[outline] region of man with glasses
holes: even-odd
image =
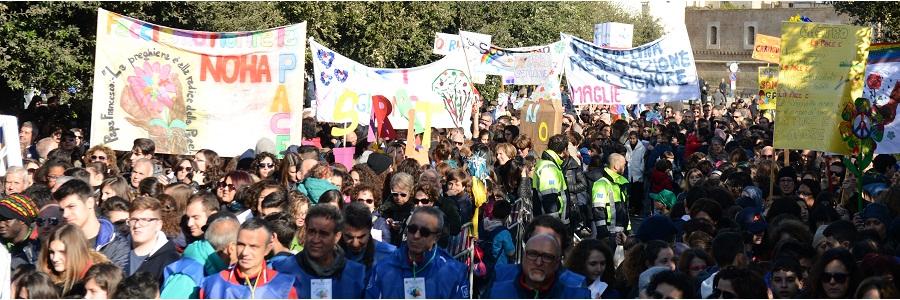
[[[114,264],[123,268],[127,266],[131,249],[128,237],[119,236],[114,225],[106,219],[98,219],[96,212],[97,206],[92,188],[85,181],[74,179],[59,186],[57,190],[53,192],[53,198],[58,201],[66,223],[75,225],[81,228],[88,240],[88,245],[93,249],[102,253]]]
[[[365,293],[365,297],[369,299],[389,298],[438,299],[442,298],[463,299],[469,299],[469,280],[466,266],[453,258],[448,252],[435,246],[443,226],[443,213],[436,207],[419,207],[413,214],[407,229],[407,241],[389,257],[378,262],[371,273]]]
[[[166,235],[162,231],[163,222],[161,218],[162,210],[162,205],[159,200],[149,197],[139,197],[132,201],[127,222],[130,230],[131,248],[128,257],[128,263],[122,270],[129,276],[139,272],[149,273],[155,278],[161,278],[163,269],[180,258],[173,242],[167,239]]]
[[[504,280],[495,281],[482,298],[502,299],[511,298],[515,299],[538,298],[568,298],[585,299],[590,298],[590,291],[584,287],[568,285],[559,277],[562,273],[561,260],[562,249],[558,240],[550,234],[540,234],[530,238],[525,247],[525,254],[519,268],[506,269],[503,271],[510,271],[516,274],[498,274],[497,278],[504,278]]]
[[[319,205],[310,208],[306,216],[305,223],[306,236],[303,251],[289,258],[273,263],[273,269],[281,273],[292,275],[294,279],[294,285],[300,298],[305,299],[315,298],[320,299],[357,299],[362,298],[365,285],[365,265],[347,259],[343,249],[337,245],[342,236],[344,221],[342,214],[334,206]]]
[[[34,222],[38,215],[38,211],[32,200],[24,195],[15,194],[6,197],[0,200],[0,240],[11,255],[11,266],[13,270],[20,265],[36,265],[40,251],[40,242],[38,238],[39,230],[34,226]]]
[[[345,256],[348,260],[356,262],[364,265],[366,269],[366,280],[371,274],[371,270],[376,263],[390,256],[396,249],[396,247],[388,243],[376,240],[372,238],[371,232],[373,225],[372,214],[368,207],[364,203],[357,201],[350,204],[343,208],[343,212],[346,222],[344,229],[341,235],[340,245],[345,251]]]
[[[8,168],[6,173],[4,189],[6,195],[10,195],[18,193],[22,193],[26,189],[32,185],[31,178],[25,168],[17,166],[13,166]]]

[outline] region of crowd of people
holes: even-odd
[[[871,168],[858,178],[846,169],[841,156],[806,150],[777,150],[772,147],[773,122],[751,102],[738,99],[726,104],[686,103],[622,106],[583,106],[564,114],[561,132],[551,133],[545,145],[520,130],[521,111],[510,108],[498,116],[486,104],[476,115],[478,122],[470,138],[460,129],[434,129],[427,164],[406,156],[404,139],[379,138],[368,142],[365,125],[343,137],[330,136],[330,124],[303,119],[303,143],[277,152],[273,142],[263,139],[240,157],[222,157],[211,148],[187,156],[156,153],[152,139],[136,138],[130,151],[115,151],[103,145],[88,145],[84,130],[40,123],[54,120],[21,118],[19,137],[24,163],[6,170],[0,207],[0,254],[10,257],[10,285],[0,288],[0,295],[24,299],[43,298],[591,298],[900,298],[895,275],[900,267],[900,183],[894,156],[876,155]],[[335,147],[355,147],[352,166],[335,161]],[[474,161],[483,162],[487,170],[481,176]],[[387,135],[405,137],[404,129]]]

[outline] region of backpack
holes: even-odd
[[[474,272],[476,277],[483,278],[489,278],[497,262],[497,258],[493,254],[493,239],[501,232],[507,228],[503,225],[501,225],[488,232],[483,232],[475,243],[474,252]]]

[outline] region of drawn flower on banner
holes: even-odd
[[[882,83],[883,79],[882,75],[877,73],[873,73],[868,76],[866,80],[866,84],[869,89],[877,90],[881,88]]]
[[[454,69],[447,69],[435,78],[432,84],[432,90],[436,93],[441,96],[445,107],[456,127],[461,127],[466,117],[466,113],[472,106],[477,96],[468,76],[462,71]]]
[[[187,154],[189,150],[189,141],[187,127],[187,113],[182,89],[182,85],[177,72],[172,72],[172,66],[164,63],[147,61],[141,66],[135,66],[134,75],[126,78],[124,88],[120,98],[120,105],[126,114],[125,120],[136,127],[146,130],[150,139],[154,141],[158,153]]]
[[[650,110],[647,114],[645,118],[646,121],[651,123],[655,125],[656,124],[660,124],[662,120],[662,117],[660,113],[654,110]]]
[[[172,78],[174,74],[171,70],[170,65],[161,66],[159,62],[152,63],[146,61],[142,67],[135,67],[136,76],[131,76],[127,78],[131,92],[141,106],[146,107],[154,113],[160,113],[165,108],[171,108],[173,104],[173,99],[175,96],[175,83]]]
[[[846,104],[841,114],[842,121],[839,125],[840,135],[850,148],[853,155],[856,155],[874,152],[878,142],[882,141],[884,134],[884,126],[886,123],[885,117],[877,107],[872,105],[868,99],[864,98],[857,98],[854,102]]]

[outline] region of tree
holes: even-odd
[[[874,28],[873,37],[873,42],[900,42],[900,5],[892,1],[881,2],[875,1],[835,1],[831,3],[837,12],[848,15],[852,18],[853,25],[871,26]]]

